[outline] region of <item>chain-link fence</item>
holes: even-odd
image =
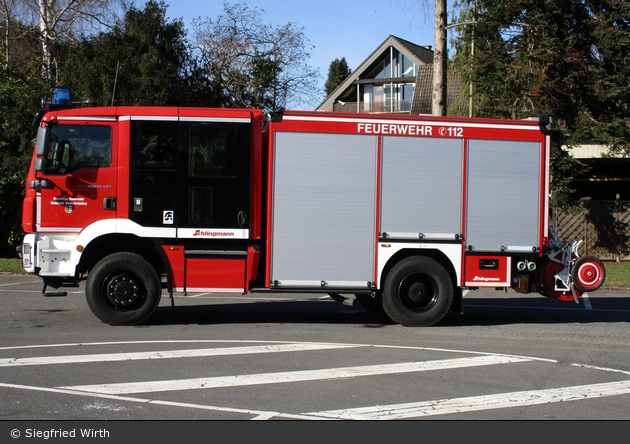
[[[580,255],[591,255],[603,260],[621,261],[630,260],[630,201],[622,200],[611,200],[609,201],[586,201],[581,203],[582,211],[577,214],[569,214],[558,212],[553,214],[551,228],[556,231],[557,235],[568,240],[583,240],[579,250]]]

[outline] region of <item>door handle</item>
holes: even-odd
[[[103,208],[106,210],[115,210],[116,208],[116,198],[114,197],[105,197],[103,200]]]

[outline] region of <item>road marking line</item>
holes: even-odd
[[[325,419],[308,417],[300,414],[295,414],[265,411],[215,406],[169,401],[103,394],[79,392],[63,389],[22,385],[5,383],[0,383],[0,387],[8,388],[61,394],[112,400],[123,402],[133,402],[148,405],[159,405],[173,407],[226,412],[253,415],[257,418],[262,418],[281,417],[291,419]]]
[[[30,345],[12,346],[0,347],[0,350],[20,350],[24,349],[45,348],[79,347],[96,346],[123,345],[130,345],[165,344],[173,344],[196,343],[196,344],[233,343],[241,344],[244,343],[258,343],[267,344],[278,343],[283,344],[290,343],[287,341],[249,340],[143,340],[141,341],[110,341],[104,342],[80,343],[60,343],[46,344]],[[371,346],[364,344],[360,344],[360,346]],[[299,343],[297,342],[289,342],[292,343]]]
[[[582,301],[583,300],[585,307],[585,309],[590,310],[592,310],[592,306],[590,302],[590,300],[587,293],[583,293],[581,297]]]
[[[614,373],[620,373],[626,375],[630,375],[630,371],[627,371],[609,368],[585,364],[573,363],[572,366],[585,368]]]
[[[497,353],[484,352],[471,350],[462,350],[442,348],[415,346],[387,345],[370,344],[303,342],[296,342],[265,340],[239,340],[219,339],[217,340],[153,340],[131,341],[115,341],[84,343],[62,343],[31,345],[13,346],[0,347],[0,351],[9,350],[21,350],[41,348],[45,349],[52,348],[63,348],[80,347],[82,348],[94,346],[144,345],[165,344],[184,344],[188,343],[203,344],[224,344],[228,343],[241,344],[310,344],[312,345],[317,344],[327,346],[336,346],[340,345],[352,347],[365,347],[401,350],[428,351],[433,351],[460,354],[488,356],[495,356]],[[525,356],[526,359],[536,361],[557,363],[558,360]],[[512,355],[511,356],[523,357],[524,356]]]
[[[22,285],[32,283],[37,283],[42,281],[40,279],[39,281],[17,282],[14,283],[0,284],[0,287],[3,287],[17,285]]]
[[[501,309],[509,308],[512,309],[533,310],[548,311],[582,311],[586,308],[579,307],[579,305],[575,304],[575,308],[568,307],[561,307],[563,308],[555,307],[529,306],[511,305],[495,305],[473,304],[467,303],[466,306],[468,308],[478,308]],[[591,308],[592,311],[597,312],[624,313],[630,312],[630,310],[626,309],[610,308]]]
[[[361,345],[337,344],[297,344],[292,344],[240,347],[213,348],[207,349],[174,350],[160,351],[80,355],[56,356],[21,358],[0,358],[0,367],[31,366],[62,364],[70,364],[104,362],[147,360],[182,358],[190,358],[214,356],[225,356],[251,354],[286,352],[321,350],[339,349],[361,347]]]
[[[0,289],[0,293],[30,293],[37,294],[41,295],[41,290],[37,291],[38,290],[32,290],[12,289]]]
[[[615,382],[540,390],[536,390],[459,398],[438,400],[383,406],[377,406],[306,413],[315,417],[330,419],[379,420],[395,420],[461,413],[545,404],[630,394],[630,380]]]
[[[57,388],[78,391],[106,394],[128,394],[218,388],[311,381],[336,379],[427,371],[474,367],[480,366],[524,362],[533,362],[529,359],[509,356],[494,355],[477,357],[388,364],[298,371],[201,378],[175,380],[149,381],[71,386],[63,386]]]

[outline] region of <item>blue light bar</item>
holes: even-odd
[[[53,90],[53,94],[52,105],[71,105],[70,93],[69,89],[61,88],[57,88]]]

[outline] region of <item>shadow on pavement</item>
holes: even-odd
[[[222,304],[177,305],[177,300],[173,310],[167,306],[159,307],[153,315],[144,325],[179,325],[246,324],[261,323],[278,324],[282,323],[299,324],[335,324],[364,325],[372,328],[395,324],[381,315],[369,311],[360,306],[350,307],[338,303],[319,300],[267,301],[246,303]],[[545,324],[630,322],[630,298],[591,298],[589,302],[593,308],[587,309],[582,301],[578,304],[572,301],[561,301],[539,297],[526,297],[482,298],[466,297],[464,303],[463,313],[450,311],[436,326],[447,327],[495,325],[502,325],[518,323]]]

